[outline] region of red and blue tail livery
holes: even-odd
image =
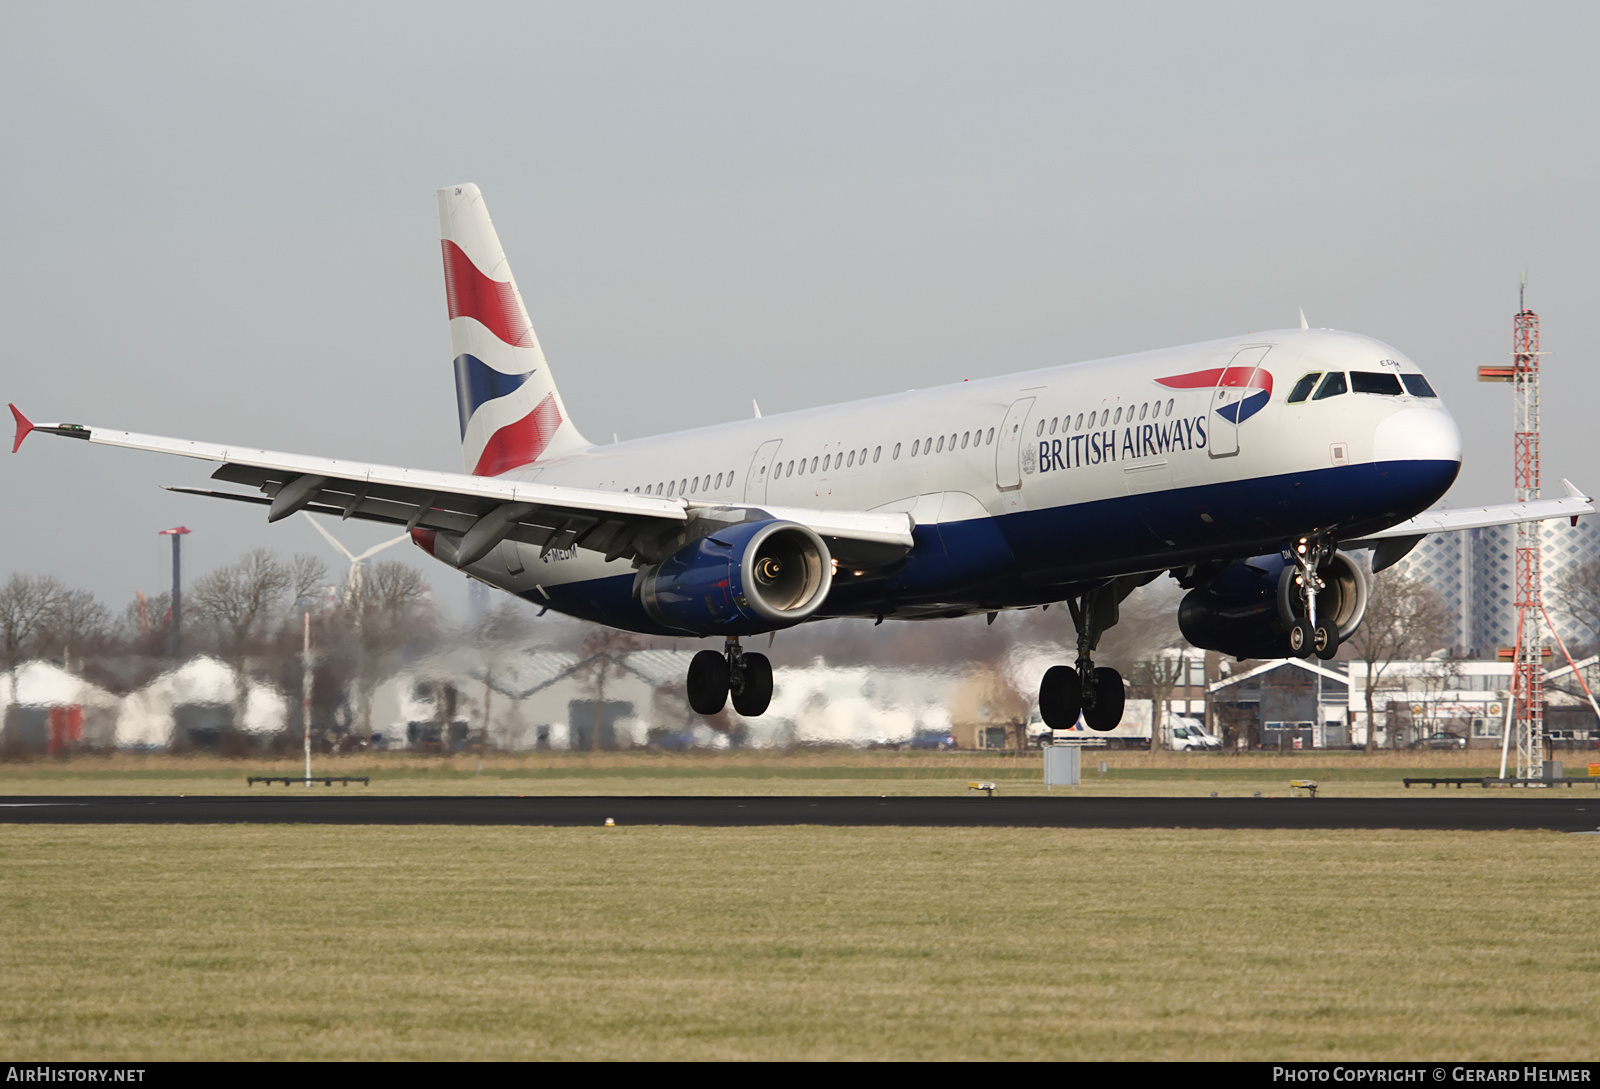
[[[446,300],[450,326],[464,465],[473,476],[499,476],[540,463],[573,455],[591,446],[573,426],[549,370],[519,290],[477,186],[461,185],[438,190]]]

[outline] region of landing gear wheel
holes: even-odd
[[[729,693],[729,670],[727,660],[723,654],[715,651],[705,650],[696,654],[691,661],[687,678],[687,695],[690,706],[697,713],[703,715],[715,715],[724,709]]]
[[[1317,658],[1324,661],[1331,660],[1335,657],[1340,645],[1337,631],[1325,623],[1320,623],[1314,628],[1313,639],[1313,644]]]
[[[735,711],[743,717],[756,717],[762,715],[769,706],[773,691],[773,676],[770,661],[763,653],[748,653],[743,656],[743,682],[740,690],[733,693],[732,700]]]
[[[1066,730],[1075,727],[1082,710],[1082,692],[1077,670],[1067,666],[1056,666],[1048,669],[1041,680],[1039,692],[1039,709],[1042,720],[1051,730]]]
[[[1288,644],[1293,656],[1302,659],[1310,657],[1315,649],[1315,633],[1310,620],[1303,617],[1295,621],[1288,634]]]
[[[1106,667],[1098,667],[1093,670],[1094,704],[1083,709],[1083,716],[1086,724],[1092,729],[1102,732],[1112,730],[1121,723],[1125,705],[1125,692],[1121,676],[1116,670]]]

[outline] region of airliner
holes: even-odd
[[[1461,433],[1422,370],[1397,349],[1362,335],[1301,327],[947,385],[607,445],[585,439],[564,405],[478,187],[466,183],[437,191],[464,474],[401,468],[152,436],[69,423],[33,424],[13,405],[16,451],[30,431],[219,463],[211,477],[234,488],[175,487],[175,491],[266,505],[269,523],[303,510],[399,525],[432,557],[543,608],[633,632],[723,640],[693,656],[685,682],[695,712],[761,715],[773,694],[771,662],[740,641],[820,618],[930,620],[1066,603],[1077,631],[1077,660],[1048,669],[1039,686],[1039,712],[1049,727],[1113,729],[1123,716],[1124,682],[1114,669],[1094,665],[1093,653],[1130,592],[1166,574],[1188,592],[1179,605],[1179,627],[1190,644],[1244,658],[1331,657],[1363,620],[1372,571],[1394,564],[1427,533],[1593,513],[1589,499],[1568,483],[1565,497],[1468,510],[1432,511],[1460,471]]]

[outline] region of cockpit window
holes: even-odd
[[[1330,372],[1324,379],[1312,399],[1319,400],[1343,394],[1347,392],[1346,378],[1343,372]]]
[[[1398,376],[1389,372],[1366,372],[1356,371],[1351,373],[1351,383],[1353,392],[1358,393],[1397,396],[1402,392],[1401,384]]]
[[[1309,396],[1322,372],[1307,373],[1296,383],[1287,398],[1287,403],[1293,404],[1305,401]]]
[[[1423,398],[1433,398],[1437,395],[1423,375],[1406,373],[1401,376],[1407,392],[1416,397]]]

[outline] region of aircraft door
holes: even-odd
[[[996,444],[996,486],[1002,492],[1018,490],[1021,484],[1020,453],[1024,445],[1023,427],[1035,397],[1020,398],[1012,404],[1005,417]]]
[[[765,503],[767,499],[769,474],[782,440],[774,439],[762,444],[758,450],[745,477],[744,501],[748,503]]]
[[[1270,345],[1242,348],[1220,372],[1213,390],[1207,424],[1207,447],[1210,458],[1236,456],[1239,451],[1238,431],[1240,410],[1244,402],[1258,392],[1256,383],[1262,360],[1270,350]]]

